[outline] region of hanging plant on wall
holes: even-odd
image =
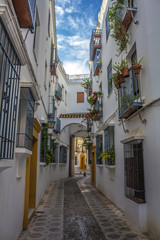
[[[129,40],[129,36],[124,25],[123,25],[121,17],[121,13],[123,6],[123,0],[117,0],[117,1],[113,6],[109,8],[108,15],[107,17],[109,22],[110,22],[110,26],[111,34],[112,37],[115,41],[118,47],[117,52],[118,52],[117,56],[119,56],[123,51],[127,51],[127,45]]]

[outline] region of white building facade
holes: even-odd
[[[129,39],[126,51],[122,51],[118,57],[118,47],[112,36],[114,30],[110,29],[110,24],[107,16],[110,8],[116,5],[118,1],[103,0],[99,15],[97,26],[92,33],[90,49],[90,69],[93,80],[93,92],[103,91],[103,117],[101,112],[97,107],[95,102],[93,105],[100,117],[99,118],[93,117],[92,137],[93,135],[96,146],[96,187],[107,197],[122,209],[123,209],[127,217],[134,227],[143,232],[148,231],[159,239],[160,235],[160,219],[159,215],[160,209],[159,203],[160,199],[160,192],[156,184],[160,179],[160,163],[159,158],[160,154],[159,150],[160,134],[158,128],[160,114],[159,107],[159,83],[158,78],[159,74],[158,65],[160,61],[160,51],[158,45],[160,39],[160,35],[157,31],[158,27],[158,12],[160,8],[160,3],[157,1],[124,1],[121,10],[121,21],[126,30]],[[128,61],[129,73],[124,79],[125,82],[118,85],[119,90],[115,87],[113,78],[115,71],[115,63],[121,63],[121,60]],[[141,69],[139,74],[133,72],[133,61],[136,59],[141,60]],[[108,157],[100,158],[100,154],[105,151],[109,153]],[[100,97],[97,98],[100,104]]]

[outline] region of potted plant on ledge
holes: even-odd
[[[135,57],[132,62],[132,67],[134,75],[135,74],[140,74],[140,71],[142,67],[142,65],[140,64],[143,58],[141,58],[138,62],[137,57]]]

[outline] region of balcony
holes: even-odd
[[[61,127],[61,120],[59,118],[55,118],[56,123],[55,121],[54,132],[56,133],[60,133]]]
[[[102,66],[101,55],[101,50],[100,49],[96,49],[94,59],[94,76],[97,76],[98,75],[100,70]]]
[[[48,117],[53,117],[54,119],[55,113],[55,101],[54,96],[49,96],[49,100],[48,113]]]
[[[139,109],[142,108],[143,104],[140,87],[140,82],[139,75],[133,73],[132,68],[130,68],[130,74],[128,78],[125,78],[125,82],[121,84],[121,89],[120,87],[118,95],[119,113],[119,118],[127,118],[130,116]]]
[[[14,8],[15,8],[15,12],[16,12],[20,27],[23,28],[34,28],[35,23],[36,9],[36,0],[12,0]]]
[[[50,69],[51,75],[56,75],[56,48],[54,48],[54,44],[52,44],[51,51],[51,58]]]
[[[62,97],[62,88],[58,82],[56,85],[55,96],[55,98],[60,101],[61,101]]]
[[[126,29],[128,29],[129,26],[132,20],[132,16],[134,16],[137,10],[137,8],[135,6],[135,0],[123,0],[123,6],[124,6],[121,12],[121,14],[122,22]]]
[[[97,121],[98,121],[102,118],[103,114],[103,97],[101,96],[99,97],[97,97],[95,103],[94,104],[94,108],[97,112],[97,114],[95,116],[94,120]]]
[[[94,29],[93,28],[92,33],[90,44],[90,60],[92,61],[94,60],[94,56],[96,51],[96,49],[101,49],[102,46],[101,41],[102,30],[100,29]]]

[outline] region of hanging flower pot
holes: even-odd
[[[140,74],[140,72],[142,65],[138,64],[134,64],[136,65],[132,65],[133,73],[136,74]]]
[[[129,68],[127,67],[123,67],[125,68],[121,69],[121,71],[123,75],[123,77],[129,77]]]
[[[118,80],[119,85],[120,84],[125,82],[125,80],[123,74],[120,74],[117,76]]]

